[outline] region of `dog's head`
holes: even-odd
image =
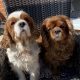
[[[1,43],[3,47],[7,47],[10,45],[8,44],[13,44],[19,42],[19,41],[23,43],[28,39],[31,37],[32,37],[36,38],[39,34],[38,31],[34,25],[32,18],[25,12],[23,11],[14,11],[16,12],[12,12],[8,17],[4,27],[4,35],[2,40]]]
[[[42,33],[41,31],[42,36],[43,44],[45,44],[45,46],[48,46],[50,39],[56,42],[63,41],[64,41],[69,38],[69,35],[73,35],[73,26],[70,19],[66,16],[60,15],[56,16],[54,16],[47,18],[43,21],[42,28]]]

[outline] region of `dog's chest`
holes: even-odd
[[[54,60],[60,61],[64,61],[68,59],[72,56],[73,52],[73,47],[71,45],[63,46],[65,45],[61,46],[60,46],[56,48],[57,47],[55,47],[48,49],[47,57],[48,56],[52,56],[50,57]]]
[[[14,64],[13,65],[18,67],[22,69],[26,69],[28,71],[31,66],[34,65],[35,62],[38,61],[38,59],[37,61],[38,57],[28,52],[27,54],[27,52],[25,53],[20,54],[16,51],[15,50],[13,51],[9,49],[7,49],[7,54],[10,62]]]

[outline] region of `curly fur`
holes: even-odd
[[[46,51],[45,50],[45,54],[44,58],[45,56],[45,60],[51,67],[52,65],[53,73],[54,71],[56,75],[56,71],[55,71],[58,66],[64,64],[66,61],[67,60],[73,55],[74,41],[74,36],[75,38],[73,26],[70,19],[66,16],[60,15],[57,16],[53,16],[45,19],[43,22],[41,29],[42,43],[42,45]],[[57,41],[54,39],[52,38],[56,35],[53,35],[53,37],[51,36],[51,32],[49,31],[54,31],[56,29],[57,30],[59,28],[63,33],[62,32],[63,36],[61,36],[61,40]],[[62,27],[63,25],[63,29]],[[57,26],[58,28],[56,28]]]

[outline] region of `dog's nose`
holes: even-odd
[[[55,31],[56,34],[58,34],[62,31],[60,30]]]
[[[20,24],[19,22],[19,25],[22,29],[25,25],[25,22],[21,22]]]

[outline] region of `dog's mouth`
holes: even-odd
[[[25,30],[23,29],[20,34],[20,38],[21,36],[24,40],[24,37],[28,36],[27,35]]]
[[[62,39],[60,35],[55,35],[53,39],[56,41],[61,41]]]
[[[62,39],[62,33],[61,32],[57,34],[54,32],[50,32],[51,38],[55,41],[61,41]]]
[[[28,37],[26,31],[27,30],[22,30],[20,34],[20,38],[23,44],[25,44],[27,39],[28,39]]]

